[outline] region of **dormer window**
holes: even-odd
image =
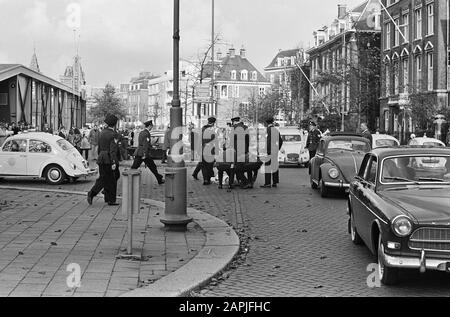
[[[231,80],[236,80],[237,78],[237,73],[234,69],[232,72],[231,70]]]
[[[255,71],[252,72],[251,80],[253,81],[257,81],[257,72]]]
[[[246,81],[248,80],[248,72],[247,70],[243,70],[242,72],[241,70],[241,80]]]

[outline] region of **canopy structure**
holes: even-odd
[[[63,126],[67,128],[76,127],[82,127],[86,122],[86,102],[81,93],[53,79],[31,69],[19,64],[0,64],[0,122],[22,122],[42,130],[44,124],[48,124],[52,129],[58,129]]]

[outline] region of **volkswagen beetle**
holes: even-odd
[[[356,134],[338,133],[334,133],[321,139],[316,156],[311,160],[309,168],[310,179],[311,185],[313,189],[319,189],[322,197],[328,197],[330,189],[343,190],[348,192],[351,182],[358,172],[361,163],[366,153],[370,152],[371,148],[370,141]]]
[[[386,285],[396,284],[399,280],[399,269],[416,269],[423,273],[428,270],[450,272],[450,149],[401,147],[397,149],[378,149],[366,155],[359,171],[351,185],[348,204],[349,214],[349,231],[353,243],[366,245],[375,256],[377,262],[380,281]],[[426,163],[418,166],[418,162]]]
[[[0,149],[0,177],[22,177],[45,178],[47,182],[52,185],[58,185],[69,179],[75,180],[81,177],[85,177],[96,174],[97,170],[91,170],[87,163],[76,149],[68,142],[60,137],[45,133],[24,133],[8,138]]]

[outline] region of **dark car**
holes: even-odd
[[[386,285],[392,285],[398,282],[399,269],[419,269],[423,273],[427,270],[436,270],[450,273],[450,149],[443,149],[402,147],[397,149],[378,149],[366,155],[359,171],[351,185],[348,205],[349,211],[349,231],[352,241],[356,244],[365,244],[377,258],[380,281]]]
[[[371,151],[370,141],[367,139],[355,134],[341,133],[335,133],[321,139],[316,156],[311,160],[309,168],[310,179],[311,185],[313,189],[319,189],[322,197],[328,197],[330,189],[344,190],[348,192],[351,182],[358,172],[362,161],[366,153]]]

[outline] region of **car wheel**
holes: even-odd
[[[394,285],[398,283],[399,279],[399,269],[385,266],[384,261],[383,263],[384,246],[382,242],[382,238],[380,233],[379,237],[378,248],[378,262],[379,278],[382,284],[387,285]]]
[[[63,183],[66,179],[66,174],[62,168],[57,165],[53,165],[46,168],[44,175],[47,183],[51,185],[59,185]]]
[[[329,190],[328,189],[325,185],[325,183],[322,178],[322,180],[320,182],[320,186],[319,188],[321,196],[321,197],[326,198],[327,198],[329,194]]]
[[[363,242],[357,231],[353,213],[350,214],[349,224],[349,228],[352,242],[356,245],[362,245],[363,243]]]

